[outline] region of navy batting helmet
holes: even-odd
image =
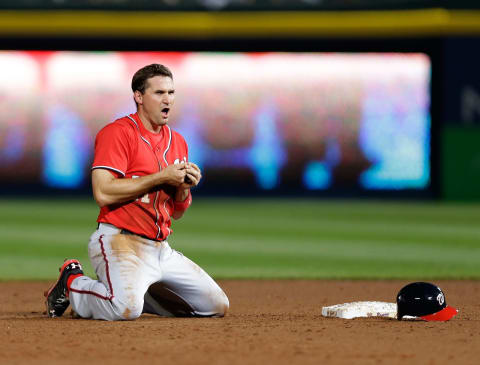
[[[414,282],[403,287],[397,294],[397,319],[401,320],[404,315],[419,317],[428,321],[447,321],[457,314],[458,312],[454,307],[447,306],[444,293],[442,291],[439,287],[433,284],[425,282]]]

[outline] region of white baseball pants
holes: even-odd
[[[200,267],[182,254],[170,248],[167,241],[157,242],[134,235],[120,233],[120,229],[112,225],[101,223],[90,239],[88,250],[90,259],[99,280],[94,280],[86,276],[77,277],[71,284],[69,297],[73,309],[80,317],[107,320],[125,320],[138,318],[143,312],[167,316],[224,316],[229,307],[228,298],[215,281]]]

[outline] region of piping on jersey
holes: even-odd
[[[169,131],[169,141],[167,147],[168,148],[164,151],[163,156],[163,158],[167,166],[169,165],[166,159],[166,155],[170,147],[172,138],[172,134],[169,126],[167,124],[167,127]]]
[[[100,166],[94,166],[90,169],[92,170],[101,168],[99,169],[107,169],[112,170],[119,173],[123,176],[125,176],[125,173],[119,170],[109,166],[98,165]]]
[[[172,139],[172,132],[169,126],[167,125],[166,125],[168,129],[169,133],[169,141],[167,147],[164,152],[163,155],[164,160],[167,166],[169,165],[167,159],[166,160],[166,155],[170,148]],[[170,197],[164,200],[164,202],[163,207],[164,205],[164,209],[168,217],[170,217],[170,215],[166,207],[166,203],[170,198]],[[168,231],[169,236],[171,232],[171,231],[169,227],[167,227]],[[158,239],[159,235],[161,232],[159,231],[156,238]],[[159,161],[159,166],[161,169],[160,163]],[[158,196],[158,192],[157,190],[157,194]]]
[[[140,129],[137,123],[130,115],[126,116],[134,123],[136,127],[140,134],[141,139],[148,144],[154,155],[158,163],[159,171],[161,171],[161,165],[156,154],[155,154],[154,150],[149,141],[144,138],[140,133]],[[159,213],[157,209],[157,202],[159,191],[157,190],[154,201],[153,205],[156,215],[156,220],[155,224],[157,228],[157,233],[156,238],[157,240],[161,233],[161,228],[158,224],[159,217]],[[170,148],[172,137],[172,133],[170,127],[167,125],[169,132],[169,141],[166,149],[163,154],[164,160],[167,166],[169,165],[166,159],[166,154]],[[166,202],[171,198],[167,198],[164,202],[164,209],[167,215],[167,216],[171,216],[166,208]],[[171,232],[170,227],[167,227],[170,235]]]

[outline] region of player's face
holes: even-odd
[[[147,80],[147,86],[143,95],[137,91],[135,94],[135,98],[143,115],[147,118],[151,124],[160,126],[166,124],[167,124],[170,112],[173,105],[174,104],[175,92],[173,81],[170,77],[160,76],[156,76]]]

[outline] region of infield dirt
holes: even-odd
[[[46,318],[42,293],[50,283],[5,282],[0,284],[1,299],[0,308],[0,364],[148,364],[403,364],[478,364],[480,357],[480,281],[434,281],[445,291],[447,303],[459,309],[459,314],[448,322],[401,321],[377,318],[347,320],[321,317],[322,306],[355,301],[375,300],[393,302],[399,289],[410,281],[289,281],[229,281],[218,281],[229,297],[231,306],[227,317],[205,319],[167,318],[145,315],[134,321],[124,322],[107,322],[69,318],[69,309],[63,318]]]

